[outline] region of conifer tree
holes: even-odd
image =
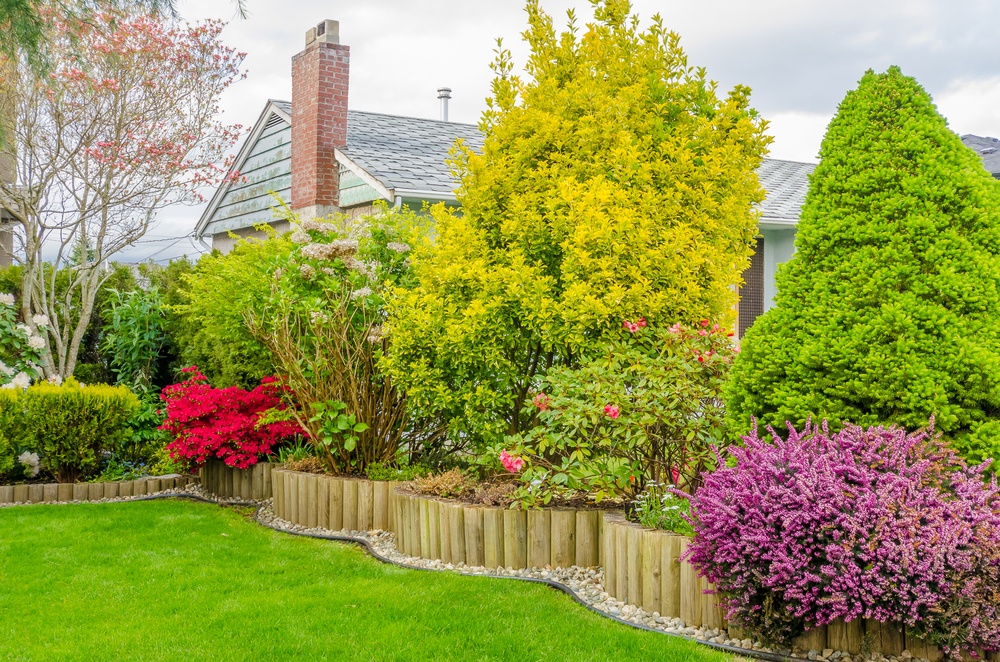
[[[642,30],[627,0],[592,0],[595,20],[581,29],[571,14],[568,29],[560,34],[535,0],[528,0],[525,38],[531,48],[524,78],[514,74],[509,51],[499,48],[491,97],[481,123],[486,143],[481,153],[461,149],[454,164],[461,178],[461,214],[436,213],[437,235],[433,246],[416,247],[413,263],[420,285],[390,301],[389,329],[393,350],[385,363],[396,380],[404,385],[418,412],[445,417],[461,436],[498,439],[523,429],[522,405],[548,366],[570,364],[621,328],[622,320],[645,316],[652,323],[731,321],[735,284],[749,260],[757,225],[753,205],[764,198],[756,173],[769,140],[764,134],[765,124],[749,106],[749,88],[738,86],[722,98],[703,70],[689,65],[676,33],[666,30],[658,17]]]
[[[798,227],[795,256],[778,271],[776,306],[759,318],[745,336],[727,393],[728,419],[733,432],[746,432],[753,418],[782,430],[787,420],[799,425],[807,418],[826,419],[835,427],[845,420],[856,424],[895,423],[910,429],[927,426],[929,417],[974,462],[996,456],[1000,441],[1000,184],[985,171],[977,155],[964,146],[918,83],[895,67],[880,75],[869,70],[843,101],[825,136]]]

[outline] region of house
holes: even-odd
[[[289,229],[287,222],[275,220],[276,197],[302,216],[321,217],[335,211],[358,215],[370,212],[377,201],[418,209],[425,203],[458,204],[454,192],[456,183],[445,161],[456,138],[475,149],[482,147],[482,137],[476,126],[438,120],[403,117],[348,109],[349,47],[339,43],[339,23],[328,20],[307,31],[305,48],[292,59],[292,102],[269,99],[233,164],[242,180],[224,184],[215,193],[198,222],[194,235],[201,241],[211,238],[212,248],[228,253],[237,238],[255,235],[254,226],[266,223],[283,232]],[[738,317],[740,334],[771,304],[775,293],[774,276],[778,264],[788,260],[793,251],[795,229],[814,165],[766,159],[758,173],[767,196],[761,207],[760,234],[750,268],[745,272]]]
[[[1000,139],[989,137],[982,137],[970,134],[961,135],[962,142],[968,147],[980,155],[986,170],[996,179],[1000,179]]]

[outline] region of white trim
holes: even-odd
[[[239,171],[245,163],[253,148],[263,132],[271,115],[276,115],[291,125],[291,116],[283,110],[272,99],[268,101],[250,133],[237,154],[233,166],[233,170]],[[200,217],[194,231],[194,236],[200,241],[203,237],[210,219],[215,214],[223,199],[233,185],[230,181],[217,188],[210,201]]]
[[[345,154],[340,149],[335,148],[335,158],[338,164],[347,168],[373,189],[383,198],[389,201],[394,200],[394,194],[393,190],[388,188],[379,180]]]
[[[442,201],[457,201],[457,195],[453,192],[428,191],[401,189],[395,189],[395,194],[400,197],[404,197],[426,199],[434,199]]]

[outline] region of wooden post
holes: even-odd
[[[285,520],[284,489],[284,479],[285,475],[283,471],[272,472],[272,490],[273,496],[272,507],[276,516]]]
[[[373,492],[373,512],[371,525],[373,530],[388,530],[390,517],[389,514],[389,483],[381,481],[371,483]]]
[[[698,627],[702,625],[701,591],[701,582],[694,567],[688,561],[682,561],[680,569],[681,585],[680,617],[688,627]],[[685,553],[690,543],[689,539],[681,538],[681,555]]]
[[[628,526],[624,518],[616,518],[614,523],[616,530],[615,539],[616,545],[615,558],[616,562],[615,571],[615,583],[619,600],[628,603],[634,602],[629,593],[628,575],[627,571],[629,558]]]
[[[358,504],[359,500],[358,481],[354,479],[344,479],[343,504],[343,528],[349,531],[357,531],[359,527],[358,516],[359,509]]]
[[[576,564],[576,541],[577,537],[576,524],[576,511],[568,509],[553,509],[551,513],[551,553],[550,564],[554,567],[568,568]]]
[[[815,628],[807,631],[793,640],[792,645],[804,652],[813,651],[822,651],[828,647],[828,638],[827,627],[823,627]]]
[[[465,510],[463,504],[443,504],[449,509],[450,523],[450,547],[451,561],[453,564],[466,563],[465,526]]]
[[[617,582],[617,532],[618,528],[612,520],[610,514],[605,514],[601,536],[604,562],[604,589],[608,594],[617,599],[619,594]]]
[[[485,516],[483,507],[468,507],[464,509],[465,529],[465,547],[466,565],[474,567],[485,566],[485,535],[484,530]]]
[[[427,547],[422,547],[424,558],[433,559],[441,559],[451,554],[450,544],[447,552],[441,551],[441,540],[448,540],[447,533],[441,534],[441,510],[446,505],[435,499],[423,499],[427,502],[427,530],[428,532]]]
[[[90,501],[97,501],[103,498],[104,487],[102,483],[88,483],[87,498]]]
[[[577,510],[576,515],[576,523],[575,564],[582,567],[594,567],[599,565],[601,543],[599,522],[602,512],[595,510]]]
[[[421,518],[420,501],[422,500],[415,496],[408,496],[409,505],[410,533],[408,537],[411,542],[411,556],[420,557],[430,550],[422,548],[423,542],[421,531]]]
[[[0,504],[12,503],[14,500],[13,490],[13,486],[7,485],[5,486],[0,486]]]
[[[627,578],[628,584],[628,602],[641,607],[643,598],[643,585],[646,579],[642,573],[642,561],[641,557],[642,547],[643,529],[637,525],[633,524],[627,528],[628,548]]]
[[[827,645],[835,650],[848,652],[852,655],[860,654],[864,648],[865,632],[860,618],[846,624],[843,620],[838,619],[827,626]]]
[[[58,484],[54,483],[48,483],[43,486],[43,501],[48,502],[56,502],[58,499]],[[3,503],[2,497],[0,497],[0,503]]]
[[[438,551],[439,545],[432,542],[432,536],[436,538],[439,532],[432,529],[432,519],[430,514],[431,508],[431,499],[419,498],[417,509],[419,513],[420,537],[420,543],[421,555],[425,558],[432,558],[435,551]]]
[[[506,509],[503,514],[504,542],[504,557],[505,567],[516,569],[523,569],[528,567],[528,554],[527,513],[523,510],[516,510]]]
[[[318,483],[319,477],[314,474],[310,474],[305,477],[305,491],[306,495],[305,506],[305,513],[300,515],[308,528],[316,528],[318,520]]]
[[[155,494],[160,492],[162,488],[161,485],[161,479],[157,478],[151,478],[147,479],[148,485],[147,490],[147,494]]]
[[[397,518],[398,514],[396,487],[400,484],[396,481],[388,481],[387,486],[388,516],[387,529],[398,536]]]
[[[28,485],[15,485],[13,488],[13,502],[28,503],[29,495]],[[82,492],[85,496],[86,492],[86,486],[84,483]]]
[[[260,498],[263,499],[271,498],[273,495],[273,485],[272,474],[274,466],[273,463],[264,463],[262,472],[263,474],[263,484]]]
[[[110,482],[104,483],[103,498],[117,498],[119,495],[119,484],[116,482]]]
[[[44,488],[42,484],[30,484],[28,492],[28,501],[32,503],[42,503],[44,500]]]
[[[483,508],[484,555],[484,563],[487,568],[494,569],[504,566],[504,510],[499,508]]]
[[[641,538],[641,551],[642,595],[641,606],[648,612],[659,612],[662,616],[661,595],[662,580],[661,573],[661,541],[664,536],[660,531],[643,530]]]
[[[367,480],[357,480],[358,498],[358,516],[357,529],[360,531],[369,531],[373,529],[373,485],[371,481]]]
[[[330,479],[325,476],[317,476],[316,508],[317,514],[317,526],[326,529],[330,529],[330,518],[329,514],[330,500]]]
[[[906,647],[915,658],[921,658],[929,660],[932,662],[937,662],[942,659],[943,655],[939,649],[931,644],[914,636],[907,634],[905,638],[906,642]],[[988,662],[1000,662],[1000,656],[993,654],[994,658],[987,657]]]
[[[528,556],[527,563],[528,567],[543,568],[550,564],[551,554],[551,514],[549,510],[531,509],[527,513]]]
[[[288,483],[287,493],[288,503],[288,520],[295,524],[300,524],[300,501],[305,498],[300,474],[296,472],[290,472],[285,476]]]
[[[329,528],[334,531],[341,531],[344,527],[344,481],[339,478],[330,478],[329,483]]]
[[[897,626],[893,624],[887,624],[872,620],[867,620],[864,624],[865,630],[871,640],[873,648],[887,657],[899,656],[905,648],[903,635],[901,629]]]
[[[57,500],[60,502],[65,502],[73,500],[73,485],[68,483],[62,483],[58,485],[57,492]],[[0,502],[10,502],[13,496],[12,489],[6,501],[3,498],[3,488],[0,488]]]
[[[661,541],[661,607],[660,611],[661,615],[674,618],[680,618],[681,584],[681,563],[679,559],[681,552],[681,536],[666,534]]]
[[[391,497],[391,504],[393,515],[392,519],[394,539],[395,545],[398,551],[405,554],[406,544],[406,527],[401,524],[404,522],[403,511],[403,498],[393,490]]]

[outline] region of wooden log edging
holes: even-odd
[[[275,516],[296,524],[339,531],[387,530],[395,534],[398,549],[405,554],[450,563],[492,568],[569,567],[574,565],[597,566],[601,562],[600,543],[601,511],[556,508],[528,511],[461,503],[397,491],[399,483],[302,473],[276,468],[271,471]]]
[[[728,624],[717,597],[709,592],[714,588],[699,575],[692,564],[681,560],[690,543],[689,538],[671,532],[647,529],[626,520],[621,512],[606,512],[603,517],[601,547],[604,560],[605,590],[614,598],[666,617],[679,618],[689,627],[705,627],[728,631],[730,638],[743,639],[745,633]],[[904,633],[901,629],[874,621],[855,621],[850,623],[839,622],[809,631],[796,639],[792,645],[804,651],[832,649],[856,655],[868,652],[878,652],[888,657],[900,655],[906,649],[916,658],[925,658],[934,662],[944,657],[937,648]]]
[[[9,485],[0,486],[0,505],[16,504],[61,503],[76,501],[97,501],[108,498],[130,497],[147,495],[199,482],[199,476],[178,476],[176,477],[156,477],[127,481],[95,483],[60,483]]]
[[[218,460],[208,460],[200,469],[199,474],[204,489],[211,494],[220,497],[259,501],[273,497],[271,473],[272,469],[281,465],[274,463],[260,462],[245,470],[228,466]]]

